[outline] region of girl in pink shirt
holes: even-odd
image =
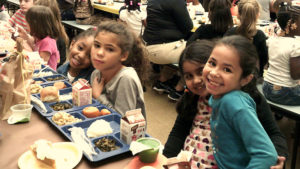
[[[33,37],[35,41],[35,45],[34,50],[39,52],[40,55],[43,59],[52,69],[56,70],[60,57],[58,49],[57,50],[56,40],[59,36],[59,29],[58,25],[59,25],[56,20],[53,13],[49,7],[36,5],[29,9],[26,15],[26,20],[28,24],[30,29],[30,33]]]

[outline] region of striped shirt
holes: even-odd
[[[30,33],[29,27],[26,21],[25,17],[25,13],[22,12],[20,8],[9,20],[9,22],[13,28],[21,27],[28,33]]]

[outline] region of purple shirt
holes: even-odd
[[[56,70],[58,61],[60,57],[58,49],[57,50],[56,40],[48,36],[47,37],[43,39],[36,42],[36,48],[35,50],[39,52],[49,52],[50,54],[50,59],[49,59],[47,64],[53,69]]]

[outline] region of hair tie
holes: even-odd
[[[97,30],[97,27],[95,27],[91,28],[95,31]]]
[[[138,6],[141,6],[141,3],[137,3]]]
[[[133,2],[131,0],[130,3],[131,7],[133,4]]]

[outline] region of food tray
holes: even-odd
[[[55,104],[58,102],[43,102],[47,110],[46,114],[45,112],[44,114],[42,110],[38,105],[34,104],[33,103],[34,108],[43,116],[51,116],[57,112],[59,111],[54,111],[50,106]],[[84,107],[91,106],[96,106],[100,104],[96,99],[92,99],[92,104],[87,105],[83,106],[74,106],[72,100],[73,99],[68,99],[70,100],[59,101],[62,103],[67,103],[72,105],[73,107],[69,109],[62,110],[62,111],[67,112],[74,111],[80,109],[81,111]],[[70,93],[72,92],[72,88],[67,88],[59,90],[60,95],[64,95],[65,94]],[[33,96],[39,99],[40,101],[40,94],[34,94]]]
[[[92,156],[92,159],[89,158],[87,154],[84,153],[85,156],[89,161],[94,162],[100,161],[116,155],[118,155],[129,151],[129,145],[123,142],[120,138],[120,123],[121,115],[117,113],[113,113],[109,115],[100,116],[95,118],[87,118],[79,112],[74,111],[76,112],[70,112],[70,114],[74,116],[83,120],[82,122],[79,122],[63,126],[60,126],[53,122],[52,117],[52,116],[46,118],[51,122],[52,126],[53,125],[64,135],[71,141],[72,141],[71,134],[69,130],[70,128],[75,127],[80,127],[84,129],[86,135],[86,133],[88,128],[94,121],[102,119],[110,123],[111,128],[113,129],[113,133],[107,135],[94,138],[89,138],[95,151],[97,152],[97,154]],[[100,150],[100,149],[96,147],[95,142],[103,137],[116,140],[115,141],[117,146],[121,147],[120,148],[109,152],[104,152]]]

